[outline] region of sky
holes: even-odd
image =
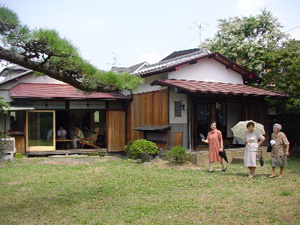
[[[259,14],[261,9],[265,8],[278,18],[280,23],[284,26],[283,31],[287,31],[294,38],[300,40],[300,0],[198,0],[99,0],[0,0],[1,4],[6,6],[18,14],[20,21],[32,29],[41,28],[55,29],[60,33],[61,37],[65,37],[73,43],[79,50],[83,58],[102,70],[109,70],[113,66],[131,66],[141,62],[155,63],[175,51],[197,47],[200,42],[199,27],[201,24],[201,40],[203,41],[207,38],[213,38],[217,31],[218,20],[236,16],[246,16]]]

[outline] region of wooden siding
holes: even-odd
[[[125,111],[107,111],[107,151],[110,152],[115,152],[124,151],[125,141]]]
[[[127,113],[127,141],[140,139],[145,137],[143,132],[134,130],[134,128],[145,126],[169,126],[168,97],[168,89],[163,90],[150,92],[137,94],[133,95],[133,100],[128,108]],[[169,142],[170,136],[168,130],[167,139],[167,144],[162,144],[158,145],[159,147],[166,148],[169,146]]]

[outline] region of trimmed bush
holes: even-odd
[[[189,155],[186,149],[181,146],[178,146],[174,147],[167,153],[166,158],[170,161],[174,161],[180,163],[186,162],[189,158]]]
[[[144,139],[140,139],[133,142],[130,148],[131,156],[131,157],[135,159],[141,157],[142,154],[147,153],[151,155],[157,154],[158,152],[158,148],[156,144],[154,142],[148,141]]]
[[[133,141],[128,141],[124,148],[125,152],[126,152],[130,151],[131,145],[135,142]]]
[[[16,153],[15,156],[15,158],[20,158],[18,159],[23,158],[23,154],[21,153]]]

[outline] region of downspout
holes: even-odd
[[[188,108],[187,106],[188,112],[187,111],[188,115],[188,118],[187,116],[188,122],[187,120],[188,124],[187,123],[188,127],[188,142],[189,150],[190,152],[194,151],[192,149],[192,143],[191,136],[192,138],[191,125],[191,117],[190,112],[191,112],[190,108],[191,108],[190,100],[190,96],[191,95],[187,94],[188,100]]]

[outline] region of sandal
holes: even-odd
[[[248,178],[252,179],[253,177],[254,179],[254,175],[249,175]]]
[[[209,173],[213,173],[215,171],[213,170],[209,170]]]
[[[268,177],[270,178],[275,178],[276,176],[277,175],[273,175],[273,174]]]
[[[222,167],[222,172],[225,172],[227,169],[227,167],[223,168]]]

